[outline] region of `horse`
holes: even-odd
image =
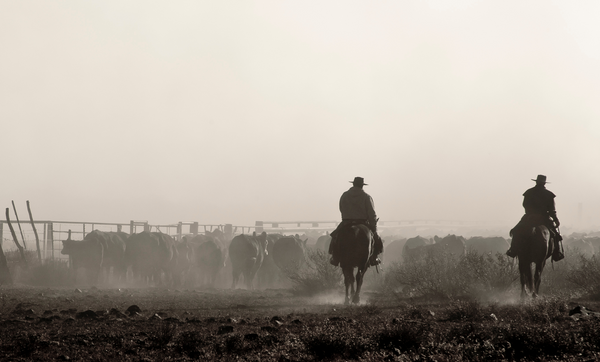
[[[545,266],[546,260],[553,254],[554,244],[551,233],[547,226],[540,224],[532,227],[523,226],[510,232],[513,233],[513,246],[516,246],[517,255],[519,262],[519,267],[521,287],[521,299],[524,299],[530,292],[533,298],[538,297],[542,272]],[[535,264],[535,272],[532,276],[531,264]]]
[[[343,270],[345,289],[345,305],[350,304],[350,300],[354,304],[358,304],[360,300],[360,292],[364,276],[369,266],[369,260],[372,250],[373,235],[370,229],[366,226],[362,224],[356,224],[342,228],[338,236],[340,266]],[[353,275],[355,267],[357,269],[356,276]]]

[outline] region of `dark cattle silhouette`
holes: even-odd
[[[195,263],[200,275],[200,284],[206,286],[214,287],[217,276],[220,270],[224,267],[225,257],[225,252],[221,241],[211,236],[198,235],[190,242],[194,245]]]
[[[340,266],[343,270],[345,289],[345,304],[353,303],[358,304],[360,300],[360,293],[363,281],[364,275],[369,267],[368,260],[371,254],[371,248],[373,236],[369,228],[362,224],[359,224],[339,229],[338,241],[340,246],[339,251],[339,256]],[[357,269],[356,276],[354,274],[355,267]]]
[[[274,242],[272,252],[273,261],[282,272],[292,272],[296,271],[305,263],[306,243],[307,240],[302,240],[295,236],[283,236]]]
[[[257,273],[258,285],[262,288],[270,288],[278,286],[281,284],[282,277],[281,273],[279,269],[276,265],[273,259],[273,246],[276,241],[284,235],[278,234],[268,234],[267,237],[268,242],[267,245],[267,249],[268,253],[264,257],[263,262]]]
[[[398,239],[394,240],[388,244],[385,248],[385,253],[383,256],[383,262],[388,265],[395,263],[402,263],[403,251],[404,247],[408,240],[404,238],[402,239]]]
[[[539,225],[532,227],[525,225],[519,227],[512,230],[513,238],[512,244],[516,251],[519,263],[519,267],[521,287],[521,298],[525,298],[529,292],[535,298],[539,293],[542,273],[547,259],[552,255],[554,242],[551,239],[550,230],[544,225]],[[535,267],[535,271],[532,275],[532,263]]]
[[[255,232],[252,236],[243,234],[235,236],[232,240],[229,247],[229,256],[232,267],[232,288],[235,288],[240,276],[243,275],[247,289],[253,289],[253,281],[256,274],[263,262],[264,257],[268,254],[267,247],[267,234],[264,232],[257,236]]]
[[[600,237],[596,236],[586,236],[584,239],[584,240],[589,242],[594,248],[594,253],[600,255]]]
[[[440,257],[442,256],[457,259],[465,254],[466,251],[465,240],[462,236],[450,235],[445,236],[447,237],[441,238],[434,236],[434,244],[421,245],[413,248],[405,248],[404,251],[405,260],[415,261],[422,260],[428,257]]]
[[[415,259],[419,252],[414,250],[416,250],[425,246],[433,243],[431,240],[420,236],[418,236],[407,239],[403,247],[402,251],[403,261],[407,262]]]
[[[329,246],[331,242],[331,237],[328,232],[326,235],[323,235],[318,238],[315,246],[317,250],[321,250],[327,253],[328,253],[329,249]]]
[[[154,283],[161,284],[171,280],[174,265],[172,260],[178,258],[178,252],[173,238],[168,235],[158,232],[151,232],[145,231],[143,232],[131,235],[127,241],[125,254],[128,267],[131,267],[134,278],[146,284]],[[163,279],[163,272],[166,277]]]
[[[92,284],[96,284],[99,280],[100,272],[104,271],[105,277],[105,281],[109,281],[112,267],[112,274],[115,281],[124,280],[126,268],[125,263],[125,242],[128,235],[122,232],[103,232],[98,230],[94,230],[85,236],[83,240],[79,241],[71,240],[69,235],[68,239],[63,242],[63,247],[61,254],[70,256],[72,262],[73,276],[73,281],[76,282],[77,270],[83,268],[87,270],[89,280]]]
[[[195,256],[193,246],[185,236],[181,241],[173,240],[174,244],[174,253],[167,270],[170,275],[170,284],[173,286],[182,286],[189,282],[189,276],[193,268]]]
[[[476,236],[470,238],[466,240],[466,245],[467,251],[471,252],[475,252],[481,254],[490,254],[494,255],[498,253],[505,254],[510,246],[509,242],[505,239],[501,237],[484,237]]]
[[[572,254],[570,255],[579,254],[589,257],[595,255],[595,249],[591,242],[582,238],[576,238],[568,237],[563,240],[564,247],[566,254]]]

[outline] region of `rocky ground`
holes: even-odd
[[[253,291],[146,288],[39,288],[20,285],[0,288],[0,347],[2,360],[75,360],[98,361],[241,360],[258,361],[343,360],[429,360],[434,361],[487,360],[600,360],[600,319],[596,312],[598,304],[561,298],[541,298],[534,302],[507,304],[457,300],[437,302],[402,298],[392,293],[365,292],[363,305],[347,307],[342,305],[342,293],[312,298],[295,296],[287,289]]]

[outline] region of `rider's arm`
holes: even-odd
[[[374,209],[374,204],[373,200],[371,196],[368,196],[366,202],[367,215],[369,223],[375,227],[377,223],[377,217],[376,213]]]

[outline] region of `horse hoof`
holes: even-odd
[[[360,299],[356,297],[355,298],[354,297],[352,301],[353,303],[354,304],[359,304],[360,300]]]

